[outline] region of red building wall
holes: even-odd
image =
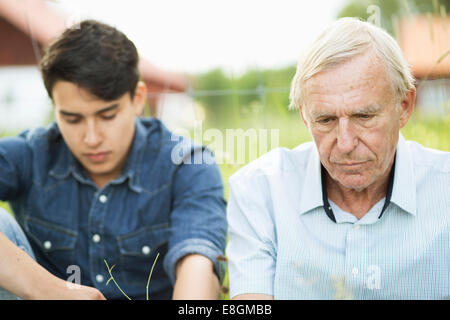
[[[34,65],[37,64],[37,59],[34,52],[31,38],[26,35],[14,26],[13,26],[7,21],[4,18],[0,17],[0,66]]]

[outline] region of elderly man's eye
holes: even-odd
[[[367,120],[372,118],[373,116],[374,115],[366,114],[360,114],[356,116],[360,119]]]
[[[331,122],[333,120],[330,118],[322,118],[320,119],[319,119],[316,121],[320,124],[327,124]]]

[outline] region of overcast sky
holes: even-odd
[[[238,73],[250,67],[264,68],[279,67],[295,63],[302,49],[320,33],[324,27],[335,19],[338,11],[345,4],[345,0],[216,0],[55,0],[47,1],[52,8],[66,13],[76,19],[94,18],[113,25],[127,34],[130,39],[134,41],[141,54],[157,65],[168,70],[193,73],[200,72],[216,67],[222,67],[226,70]]]
[[[165,70],[187,73],[199,73],[217,67],[223,68],[226,73],[239,74],[249,68],[277,68],[296,63],[301,52],[325,27],[335,19],[338,12],[347,0],[151,0],[46,0],[47,4],[54,10],[65,13],[70,21],[92,18],[114,25],[128,35],[138,48],[140,54]],[[50,104],[37,68],[0,68],[0,104],[2,116],[0,120],[0,130],[10,130],[14,131],[43,124],[49,112]],[[23,95],[23,88],[27,88],[27,94]],[[4,101],[14,101],[13,105]],[[32,105],[34,112],[29,112]]]

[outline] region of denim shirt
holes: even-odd
[[[17,220],[27,235],[38,262],[56,276],[74,282],[81,280],[81,284],[96,287],[109,299],[120,299],[125,297],[110,279],[105,260],[109,266],[116,282],[131,299],[145,299],[146,287],[152,265],[159,252],[148,290],[150,299],[171,299],[175,277],[175,265],[177,260],[190,253],[198,253],[212,260],[219,279],[223,278],[225,267],[219,256],[224,254],[227,227],[223,186],[219,170],[209,150],[191,143],[187,138],[175,137],[159,120],[139,118],[136,122],[134,138],[126,164],[120,176],[99,190],[67,147],[55,122],[48,127],[25,131],[17,137],[0,139],[0,199],[9,201]],[[202,156],[209,161],[198,161]]]

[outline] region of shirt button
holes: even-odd
[[[357,269],[359,268],[354,267],[352,270],[352,272],[353,276],[359,275],[358,274],[359,270]]]
[[[360,225],[356,224],[358,225],[354,225],[353,229],[355,230],[359,230],[360,229]]]
[[[95,278],[98,283],[102,283],[104,280],[104,279],[103,275],[99,274],[95,276]]]
[[[52,245],[50,241],[45,241],[43,244],[44,248],[47,250],[51,249]]]
[[[151,250],[149,246],[143,246],[142,248],[142,252],[144,255],[148,255],[149,254]]]
[[[102,194],[99,198],[99,201],[102,203],[106,203],[107,199],[107,196],[103,195]]]
[[[92,239],[94,243],[98,243],[102,240],[101,239],[100,235],[96,234],[94,234],[92,238]]]

